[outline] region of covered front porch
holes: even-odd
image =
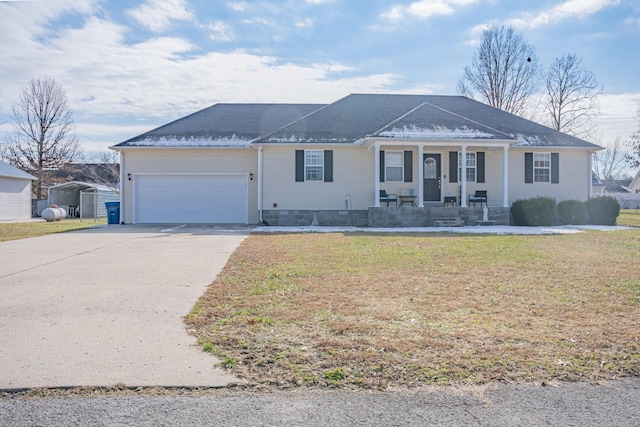
[[[423,208],[428,207],[444,207],[465,208],[474,207],[473,197],[477,191],[487,192],[486,206],[509,208],[509,148],[514,140],[485,140],[479,139],[457,140],[419,140],[408,138],[373,138],[364,143],[374,152],[375,166],[374,191],[375,197],[374,208],[395,206]]]

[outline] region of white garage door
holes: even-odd
[[[144,175],[135,175],[134,210],[134,218],[136,223],[248,223],[248,199],[247,178],[246,174],[212,175],[182,174],[158,175]]]

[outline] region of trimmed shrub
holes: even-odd
[[[515,225],[520,226],[526,226],[527,224],[523,206],[525,200],[516,200],[511,207],[511,212],[513,221]]]
[[[538,226],[546,226],[553,225],[556,211],[556,202],[554,198],[546,197],[539,197],[523,200],[517,200],[512,206],[511,210],[515,225]]]
[[[588,216],[588,223],[598,225],[615,225],[620,211],[620,205],[616,198],[608,196],[603,196],[601,197],[594,197],[585,202]]]
[[[576,200],[567,200],[559,202],[557,206],[557,210],[561,224],[565,224],[580,225],[585,224],[587,216],[587,209],[584,203]]]
[[[556,201],[554,198],[546,197],[538,197],[525,200],[524,209],[527,220],[529,226],[546,226],[553,225],[556,209]]]

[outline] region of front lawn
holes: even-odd
[[[0,242],[40,236],[44,235],[69,231],[86,228],[94,227],[98,225],[106,224],[106,218],[101,218],[96,221],[92,219],[85,219],[81,221],[74,218],[72,219],[66,219],[59,221],[48,222],[44,221],[16,223],[0,223]]]
[[[218,356],[230,373],[247,380],[251,384],[273,387],[324,386],[379,388],[435,384],[570,380],[597,380],[640,375],[640,273],[637,266],[640,249],[640,230],[605,232],[595,231],[563,236],[435,235],[308,234],[252,235],[246,239],[185,321],[205,350]]]
[[[621,210],[619,215],[617,219],[617,225],[625,226],[640,227],[640,209],[628,209],[624,210]]]

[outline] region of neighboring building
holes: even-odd
[[[630,191],[634,193],[640,193],[640,170],[639,170],[631,182],[629,186]]]
[[[48,204],[57,206],[66,210],[69,217],[91,218],[106,217],[107,213],[105,202],[119,201],[119,195],[113,188],[100,184],[72,181],[52,186],[49,190]]]
[[[592,154],[601,147],[464,97],[456,96],[354,94],[328,105],[262,104],[218,104],[114,146],[121,155],[121,219],[126,223],[258,223],[297,225],[317,224],[322,225],[346,224],[380,226],[424,226],[455,218],[467,224],[482,216],[482,207],[468,207],[469,197],[477,191],[486,191],[490,216],[508,224],[509,207],[515,200],[539,196],[567,199],[587,200],[592,194]],[[388,208],[380,203],[380,190],[397,195],[405,206]]]
[[[37,179],[37,178],[7,163],[0,161],[0,221],[6,221],[27,220],[32,217],[32,181]]]

